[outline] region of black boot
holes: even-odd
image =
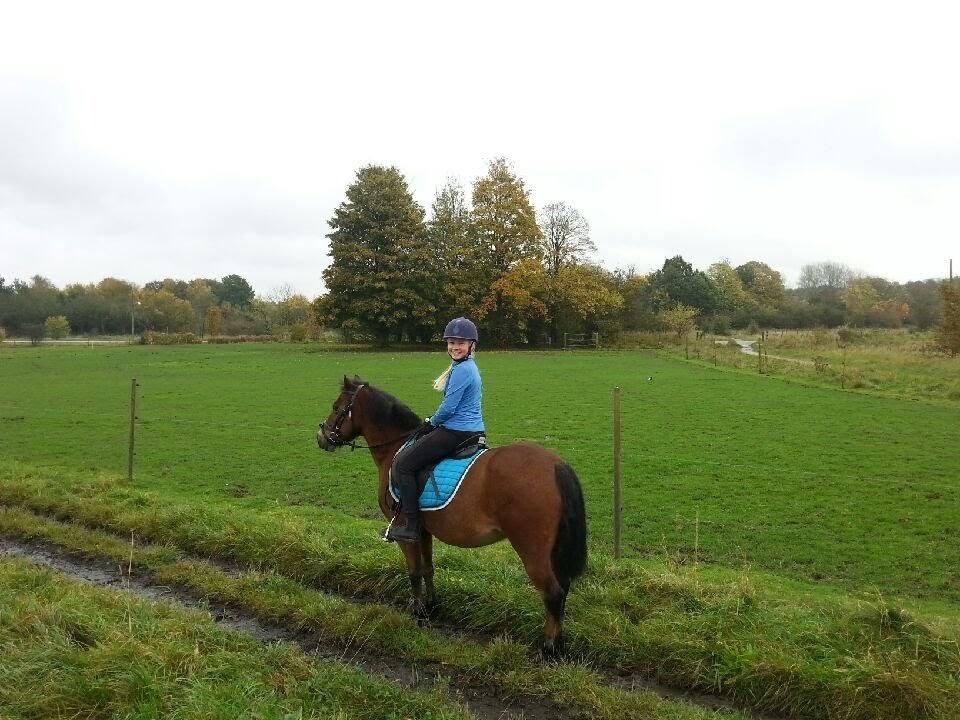
[[[400,527],[393,525],[385,532],[385,540],[406,543],[417,543],[421,541],[421,529],[419,505],[419,499],[416,486],[416,481],[401,477],[398,483],[401,502],[401,509],[406,521],[404,526]]]

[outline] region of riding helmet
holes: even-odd
[[[443,339],[460,339],[478,341],[478,332],[475,324],[471,321],[463,317],[458,317],[447,324],[444,332]]]

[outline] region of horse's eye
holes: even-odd
[[[333,403],[332,408],[333,411],[336,411],[337,409],[336,403]]]

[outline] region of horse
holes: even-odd
[[[412,593],[409,609],[418,620],[426,619],[435,608],[434,573],[432,554],[432,538],[457,547],[479,547],[507,539],[519,556],[529,578],[542,597],[546,613],[542,651],[548,658],[562,652],[562,628],[566,599],[572,582],[585,571],[587,556],[586,519],[581,485],[572,468],[558,454],[533,443],[521,442],[487,450],[476,459],[452,501],[442,509],[421,513],[423,533],[421,542],[413,544],[398,543],[406,561]],[[393,396],[358,378],[345,377],[329,416],[318,426],[317,439],[320,449],[332,452],[341,447],[365,447],[354,442],[362,436],[379,471],[378,506],[387,519],[395,515],[388,486],[390,466],[398,450],[421,425],[420,417]]]

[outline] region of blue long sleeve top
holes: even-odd
[[[473,359],[469,358],[462,361],[454,363],[445,387],[443,400],[430,420],[433,425],[445,427],[452,430],[483,432],[485,429],[482,417],[481,403],[482,397],[482,384],[478,369]]]

